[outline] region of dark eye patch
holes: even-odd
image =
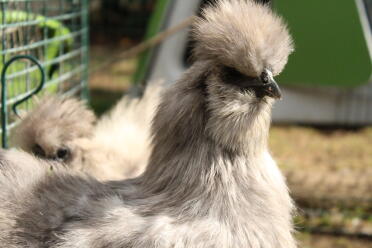
[[[59,160],[67,160],[70,156],[70,150],[67,148],[61,148],[57,150],[56,157]]]
[[[46,153],[45,152],[39,144],[35,144],[32,149],[32,153],[36,156],[41,157],[46,157]]]
[[[260,78],[258,77],[251,77],[243,74],[233,68],[226,66],[222,68],[222,72],[221,77],[224,82],[228,84],[237,86],[241,88],[246,88],[258,86],[262,86],[262,82]]]

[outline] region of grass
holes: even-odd
[[[315,235],[307,233],[298,233],[296,238],[297,238],[299,244],[298,247],[305,248],[370,248],[371,244],[369,240],[363,240],[354,238],[340,237],[331,237],[327,235]]]
[[[274,155],[283,168],[288,169],[294,169],[299,165],[304,169],[315,169],[337,171],[346,169],[364,170],[368,168],[372,168],[372,127],[349,130],[345,129],[320,129],[310,127],[292,126],[275,126],[271,128],[270,142],[270,146]]]
[[[359,234],[372,236],[372,134],[372,127],[367,127],[356,129],[337,129],[296,126],[275,126],[271,128],[270,143],[270,148],[276,160],[286,176],[291,193],[299,208],[299,215],[296,219],[296,223],[300,230],[314,231],[325,233],[354,235]]]
[[[292,126],[274,126],[271,131],[270,140],[270,145],[272,152],[278,163],[286,175],[293,194],[305,207],[323,207],[328,208],[339,205],[350,208],[358,207],[362,207],[372,213],[372,179],[372,127],[368,127],[354,130],[325,130],[308,127]]]
[[[132,76],[136,69],[138,59],[136,57],[124,60],[118,61],[105,67],[105,61],[112,59],[115,55],[115,51],[122,51],[123,48],[117,47],[103,47],[99,46],[95,47],[93,45],[92,49],[92,53],[91,68],[93,71],[90,78],[89,85],[92,90],[99,89],[107,91],[125,92],[131,85],[132,81]]]
[[[91,106],[94,110],[97,115],[99,116],[101,115],[110,109],[114,103],[118,101],[122,96],[123,93],[119,91],[120,92],[106,90],[102,89],[91,89],[90,94],[92,100],[91,102]],[[109,101],[107,100],[110,99]]]

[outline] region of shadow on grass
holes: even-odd
[[[298,127],[307,128],[311,128],[325,135],[331,135],[335,133],[356,133],[366,128],[370,127],[370,125],[352,125],[332,124],[311,124],[293,123],[289,124],[285,123],[274,123],[275,126],[284,128],[289,127],[297,126]]]
[[[113,107],[118,100],[120,100],[124,93],[120,91],[115,91],[99,89],[91,89],[90,92],[90,96],[91,100],[90,104],[97,116],[100,116],[107,111]]]

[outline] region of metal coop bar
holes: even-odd
[[[87,98],[88,56],[88,0],[0,0],[0,50],[1,92],[1,124],[2,146],[7,148],[7,139],[9,132],[17,123],[18,118],[16,113],[12,109],[26,110],[32,108],[32,102],[27,100],[32,95],[42,88],[41,94],[50,94],[61,93],[71,95],[80,94],[81,97]]]

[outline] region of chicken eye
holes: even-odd
[[[231,84],[238,84],[242,81],[246,81],[247,79],[249,80],[250,78],[245,75],[244,75],[235,69],[230,67],[225,66],[222,71],[223,71],[223,77],[225,82]]]
[[[268,84],[269,82],[269,76],[267,72],[263,72],[261,75],[261,79],[264,84]]]
[[[261,79],[256,77],[251,77],[243,74],[233,68],[225,66],[222,70],[222,80],[227,84],[234,85],[244,89],[252,87],[261,86],[262,84]]]
[[[70,154],[70,150],[66,148],[60,148],[59,150],[58,148],[56,155],[57,159],[61,160],[65,160],[69,158]]]
[[[42,148],[39,144],[35,144],[33,148],[32,149],[32,153],[36,156],[41,157],[45,157],[46,155],[45,151]]]

